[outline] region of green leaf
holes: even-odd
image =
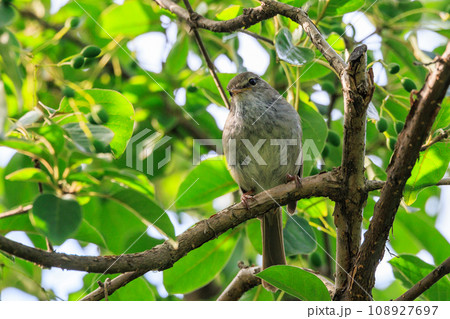
[[[422,3],[419,1],[400,1],[397,3],[399,9],[401,13],[405,13],[409,11],[415,10],[415,11],[423,7]],[[397,21],[400,22],[408,21],[411,22],[418,22],[421,18],[423,13],[427,12],[428,11],[424,10],[421,12],[417,12],[414,14],[407,15],[407,16]]]
[[[5,3],[0,3],[0,28],[8,25],[11,24],[15,16],[15,12],[12,6]]]
[[[396,216],[394,223],[394,235],[390,240],[390,242],[395,251],[400,251],[406,253],[416,254],[423,249],[427,250],[433,257],[436,263],[439,264],[443,262],[450,254],[450,244],[435,226],[435,220],[422,211],[411,213],[406,212],[404,209],[400,208]]]
[[[345,50],[345,44],[344,40],[341,36],[339,33],[339,35],[333,32],[328,36],[327,41],[333,49],[338,50],[336,51],[341,51]]]
[[[5,178],[10,181],[18,181],[23,182],[27,181],[38,182],[47,183],[51,183],[49,176],[44,172],[40,169],[34,168],[24,168],[22,169],[14,172],[6,176]]]
[[[169,238],[175,239],[175,233],[174,228],[166,212],[152,199],[142,194],[130,189],[123,189],[107,197],[117,202],[130,211],[136,216],[147,226],[153,226],[163,235]]]
[[[331,0],[333,1],[329,1],[328,6],[325,12],[325,17],[332,16],[338,16],[343,15],[346,13],[358,10],[359,8],[363,6],[365,1],[363,0]]]
[[[315,79],[318,79],[327,75],[332,71],[328,68],[318,63],[313,62],[309,62],[311,63],[306,64],[300,68],[300,74],[299,81],[304,82]]]
[[[446,96],[448,97],[445,97],[441,105],[441,108],[436,118],[432,128],[432,132],[433,132],[441,128],[446,128],[450,126],[450,96]]]
[[[306,301],[332,301],[326,287],[318,277],[311,273],[294,266],[279,265],[270,267],[255,275],[266,281],[272,285],[301,300]]]
[[[103,32],[100,34],[104,37],[110,38],[119,35],[134,37],[150,31],[157,31],[162,30],[160,23],[159,14],[155,13],[152,6],[142,2],[143,1],[127,1],[121,5],[114,4],[108,7],[100,16],[100,23],[103,29],[107,31],[107,34]]]
[[[109,117],[108,123],[102,124],[115,134],[110,144],[113,153],[117,158],[125,151],[127,144],[133,133],[134,121],[134,110],[132,105],[123,95],[116,91],[101,89],[92,89],[88,90],[84,90],[81,95],[77,92],[74,99],[80,111],[85,114],[89,114],[93,105],[101,105],[107,113]],[[62,99],[58,112],[72,112],[73,111],[69,104],[69,101],[66,97]],[[91,105],[85,97],[87,95],[89,96],[89,101],[94,104]]]
[[[178,200],[176,204],[179,209],[183,208],[194,207],[207,203],[220,196],[228,193],[237,190],[238,186],[232,178],[227,168],[225,160],[223,156],[203,160],[197,167],[196,167],[191,171],[179,187],[177,196]]]
[[[259,285],[244,293],[240,299],[238,300],[243,301],[274,301],[274,294],[273,294],[265,289],[260,285]]]
[[[326,217],[328,214],[327,203],[327,199],[322,197],[311,197],[313,198],[306,199],[302,199],[298,201],[297,208],[299,212],[307,215],[313,218]]]
[[[182,34],[178,39],[174,46],[172,48],[167,58],[165,65],[165,69],[171,74],[177,75],[186,65],[189,48],[189,38],[186,34]]]
[[[0,29],[0,68],[4,71],[4,75],[8,76],[2,80],[5,81],[5,92],[7,87],[6,82],[7,77],[12,81],[14,86],[15,92],[9,94],[11,95],[15,94],[16,99],[15,103],[20,107],[22,106],[22,96],[21,92],[22,88],[22,78],[23,73],[19,67],[20,47],[20,43],[11,31],[4,29]]]
[[[36,183],[27,181],[21,182],[13,182],[6,180],[5,176],[26,167],[32,167],[33,164],[29,157],[19,153],[15,153],[2,173],[0,169],[1,174],[0,183],[3,192],[1,201],[1,205],[8,209],[12,209],[20,205],[28,204],[32,202],[38,193],[38,188]],[[27,216],[25,224],[29,225],[29,220]],[[4,225],[6,220],[3,220],[2,225]],[[22,217],[26,215],[18,215]],[[12,219],[13,217],[7,218]]]
[[[108,247],[104,237],[102,235],[99,230],[92,225],[84,218],[83,218],[81,224],[76,233],[75,233],[71,236],[72,238],[84,243],[92,243],[97,245],[101,247],[107,248]]]
[[[25,155],[33,158],[34,157],[46,161],[50,164],[52,164],[53,160],[51,156],[47,150],[41,145],[34,142],[28,140],[11,138],[1,141],[0,139],[0,146],[5,146],[14,149],[19,152]]]
[[[393,267],[395,277],[400,280],[405,288],[410,289],[415,284],[435,269],[435,266],[426,263],[416,256],[403,254],[390,260],[389,262]],[[448,301],[450,298],[450,281],[448,276],[444,276],[421,295],[424,298],[429,301]]]
[[[58,154],[63,151],[65,143],[64,132],[62,128],[57,125],[50,125],[48,126],[43,126],[38,129],[38,134],[45,138],[51,145],[53,147],[53,151],[52,154]]]
[[[384,105],[387,110],[388,110],[390,114],[392,114],[395,119],[400,121],[404,121],[406,117],[409,112],[409,108],[408,108],[403,104],[398,103],[398,100],[396,101],[389,97],[388,97]]]
[[[317,245],[314,231],[307,220],[301,217],[294,215],[287,219],[286,225],[283,230],[285,248],[285,252],[287,256],[291,256],[301,254],[307,254],[311,253],[315,250]]]
[[[31,218],[34,226],[50,240],[53,244],[61,244],[75,232],[81,223],[82,217],[81,207],[75,199],[66,196],[62,198],[56,196],[52,194],[42,194],[34,200]]]
[[[88,152],[91,150],[92,144],[81,127],[80,123],[68,123],[62,126],[69,134],[73,141],[83,150]],[[114,133],[108,128],[102,125],[96,125],[88,123],[84,123],[92,135],[93,139],[102,143],[106,145],[110,144],[114,137]]]
[[[302,141],[303,145],[303,158],[304,162],[303,171],[304,176],[308,176],[313,166],[315,166],[316,161],[320,159],[320,155],[325,145],[328,132],[327,126],[322,116],[311,106],[301,101],[300,103],[298,112],[300,116],[303,133]]]
[[[241,8],[241,6],[239,5],[231,5],[217,14],[216,15],[217,19],[222,20],[229,20],[234,18],[237,17]]]
[[[156,290],[143,276],[132,281],[115,292],[108,300],[115,301],[156,301],[155,294]]]
[[[147,227],[143,222],[141,218],[126,208],[116,201],[101,196],[92,197],[83,207],[83,216],[86,221],[93,229],[97,230],[104,240],[104,244],[99,244],[102,248],[105,244],[109,254],[121,254],[125,251],[130,252],[135,251],[135,247],[142,239],[146,237]],[[91,236],[82,238],[80,240],[96,239]],[[150,249],[154,246],[148,245],[145,249]],[[74,238],[79,234],[74,234]],[[82,233],[80,235],[87,235]],[[123,234],[120,236],[117,234]]]
[[[137,191],[153,198],[155,192],[154,187],[148,179],[147,176],[137,171],[130,169],[122,169],[120,170],[112,168],[108,168],[104,170],[98,171],[99,175],[93,172],[92,175],[99,178],[103,176],[110,178],[116,182],[124,185]]]
[[[411,205],[416,200],[418,192],[425,187],[434,185],[442,179],[448,167],[450,159],[450,148],[448,143],[436,143],[421,153],[418,161],[412,170],[411,175],[406,184],[404,194],[404,198],[407,205]]]
[[[192,251],[175,263],[173,267],[164,271],[164,285],[167,291],[172,294],[177,293],[184,294],[199,288],[205,285],[215,278],[218,273],[224,268],[232,253],[239,237],[239,232],[235,230],[230,230],[217,238],[204,244],[199,248]]]
[[[278,33],[275,38],[275,46],[277,55],[280,59],[289,63],[293,65],[300,66],[306,64],[314,59],[314,53],[311,49],[298,47],[294,46],[292,42],[292,35],[287,28],[282,28]]]
[[[246,222],[246,231],[247,237],[251,243],[252,245],[259,254],[262,255],[262,243],[261,226],[261,222],[257,219],[253,219]]]
[[[16,99],[17,99],[16,103],[20,106],[22,105],[22,96],[21,92],[22,84],[22,73],[19,67],[20,44],[14,34],[8,30],[0,28],[0,67],[13,83],[15,89]],[[4,20],[0,18],[0,22]]]
[[[402,66],[400,72],[404,76],[414,78],[420,81],[415,83],[422,83],[425,77],[427,72],[425,68],[414,65],[415,57],[413,53],[414,51],[410,43],[405,41],[400,37],[395,37],[383,36],[382,40],[383,40],[382,46],[384,59],[392,63],[396,63]],[[398,119],[403,121],[406,116],[402,119]]]

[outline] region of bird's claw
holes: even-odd
[[[248,200],[251,200],[256,201],[256,200],[252,194],[254,194],[254,191],[248,191],[250,192],[243,193],[241,197],[241,201],[245,206],[247,209],[247,210],[249,209]]]
[[[301,185],[301,180],[299,176],[297,175],[295,175],[287,174],[286,179],[287,183],[291,181],[295,181],[296,186],[298,189]]]

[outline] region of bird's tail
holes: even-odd
[[[284,249],[283,231],[282,212],[281,207],[274,209],[274,211],[266,213],[261,220],[262,241],[263,247],[263,270],[274,265],[285,265],[286,261]],[[277,288],[264,281],[262,281],[263,287],[270,291],[277,292]]]

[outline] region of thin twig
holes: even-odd
[[[242,29],[243,30],[238,30],[238,32],[246,34],[253,37],[257,39],[265,42],[273,46],[274,46],[274,42],[270,39],[263,36],[262,36],[250,31]]]
[[[20,206],[17,208],[6,212],[0,213],[0,219],[1,219],[26,213],[32,209],[32,204],[31,204],[24,206]]]
[[[435,137],[429,142],[421,147],[420,151],[424,151],[428,148],[434,144],[439,142],[444,139],[448,138],[450,135],[450,129],[449,129],[445,131],[442,131]]]
[[[407,291],[394,301],[412,301],[414,300],[427,290],[434,284],[439,280],[450,272],[450,256],[441,264]]]
[[[365,190],[368,191],[372,191],[377,190],[382,188],[386,183],[385,181],[371,180],[367,180],[365,183]],[[435,184],[431,184],[427,186],[435,186],[433,185],[439,186],[443,186],[450,185],[450,178],[444,178]]]
[[[313,43],[323,55],[338,74],[341,74],[346,66],[346,64],[341,57],[330,45],[325,39],[304,10],[281,2],[270,0],[259,0],[263,4],[255,8],[246,8],[243,14],[233,19],[222,21],[210,20],[200,15],[196,14],[195,26],[215,32],[232,32],[247,28],[260,22],[274,17],[279,14],[288,18],[301,25],[303,29],[308,35]],[[181,7],[173,1],[169,0],[153,0],[160,6],[168,10],[176,15],[180,18],[187,21],[190,19],[191,15],[187,10]]]
[[[206,61],[208,68],[219,91],[219,93],[226,107],[230,110],[230,105],[224,89],[215,71],[215,67],[213,63],[210,58],[205,46],[204,45],[196,26],[196,19],[198,16],[193,10],[188,0],[183,0],[184,3],[190,15],[188,22],[190,24],[192,32],[193,32],[200,50]]]

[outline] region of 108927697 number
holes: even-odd
[[[392,315],[394,316],[399,315],[409,316],[414,315],[427,315],[434,316],[439,306],[381,306],[377,306],[369,305],[369,315],[374,315],[376,316],[383,315],[387,316]]]

